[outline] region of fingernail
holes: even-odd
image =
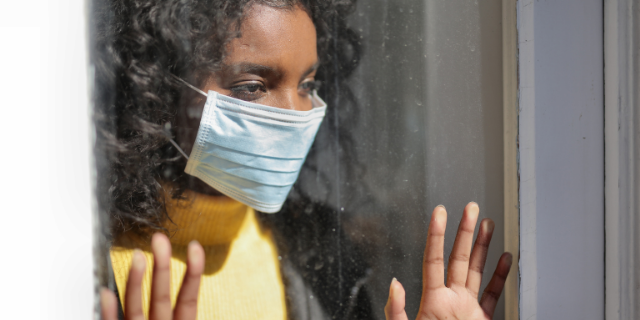
[[[100,292],[100,298],[103,302],[103,306],[107,307],[105,308],[109,308],[111,307],[116,303],[114,299],[114,295],[110,294],[110,290],[104,287],[101,287]]]
[[[440,207],[446,210],[445,206],[441,204],[440,204],[436,206],[437,207],[435,208]]]
[[[437,206],[443,208],[443,210],[434,210],[433,216],[432,217],[433,221],[436,221],[445,220],[447,215],[446,208],[445,210],[443,206]]]
[[[152,252],[156,255],[169,255],[171,251],[170,252],[171,248],[169,244],[168,248],[166,245],[166,241],[162,238],[163,234],[157,233],[153,235],[151,243]]]
[[[188,245],[188,258],[191,264],[195,264],[200,262],[200,257],[195,253],[198,249],[199,243],[197,240],[192,240]]]
[[[394,277],[392,280],[391,284],[396,283],[394,282],[398,282],[396,278]]]
[[[479,207],[477,203],[473,201],[470,201],[465,207],[465,213],[469,216],[473,218],[477,218],[479,215]]]
[[[133,255],[132,268],[133,268],[138,271],[143,271],[145,267],[145,260],[146,260],[144,255],[140,249],[135,249]]]
[[[512,263],[512,255],[509,253],[508,252],[506,259],[507,262],[510,266]]]
[[[489,232],[493,232],[495,228],[495,224],[490,218],[487,223],[487,231]]]

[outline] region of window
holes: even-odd
[[[250,225],[246,212],[219,220],[207,218],[213,199],[231,194],[238,200],[244,197],[213,180],[219,168],[206,173],[206,159],[197,158],[196,136],[213,91],[245,101],[306,112],[307,95],[315,89],[328,106],[311,150],[283,207],[275,213],[255,213],[256,227],[267,235],[262,245],[273,250],[257,262],[276,265],[286,299],[286,312],[291,315],[322,315],[327,317],[383,319],[390,280],[395,277],[406,287],[407,310],[411,316],[418,311],[422,279],[422,259],[431,212],[438,203],[446,206],[449,216],[445,256],[449,255],[464,206],[471,200],[480,204],[480,218],[492,218],[496,225],[485,270],[493,270],[504,248],[504,204],[505,200],[502,1],[451,1],[443,2],[393,1],[323,4],[320,9],[305,9],[317,32],[318,65],[309,53],[300,54],[304,41],[292,46],[296,58],[271,65],[260,55],[234,46],[235,41],[252,46],[252,32],[261,28],[250,19],[263,14],[298,14],[294,5],[285,10],[262,3],[256,11],[244,11],[244,1],[225,7],[222,1],[180,1],[132,6],[122,3],[94,0],[91,21],[92,60],[96,67],[95,106],[97,183],[100,225],[97,260],[99,282],[123,295],[123,270],[128,270],[135,246],[147,250],[151,232],[167,232],[174,246],[173,262],[185,264],[185,229],[211,228],[201,232],[213,242],[204,244],[207,257],[219,257],[207,262],[206,273],[215,287],[223,280],[244,281],[228,269],[243,270],[244,256],[257,254],[254,247],[241,251],[236,244]],[[202,176],[183,172],[193,158],[198,159]],[[224,175],[248,174],[225,162]],[[292,77],[298,82],[296,94],[287,96],[282,88],[291,85]],[[505,318],[505,305],[502,297],[494,318]],[[298,79],[290,74],[310,68]],[[223,147],[225,153],[239,145],[232,143]],[[286,32],[274,24],[269,31]],[[304,32],[304,21],[294,30]],[[239,294],[234,299],[253,299]],[[484,277],[483,289],[491,277]],[[216,16],[224,9],[224,19]],[[260,276],[247,272],[246,277]]]

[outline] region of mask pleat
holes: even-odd
[[[206,168],[209,170],[213,170],[223,172],[235,177],[260,183],[272,186],[290,186],[294,184],[297,178],[299,171],[289,172],[278,172],[260,169],[250,168],[243,165],[217,158],[214,160],[208,159],[209,161],[203,163],[198,167]]]
[[[202,162],[206,162],[215,161],[215,159],[207,159],[207,157],[214,157],[256,169],[263,169],[276,172],[281,172],[286,173],[299,171],[305,159],[303,158],[298,159],[292,158],[277,158],[261,156],[237,151],[212,144],[207,144],[202,155]]]

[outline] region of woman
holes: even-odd
[[[286,200],[321,122],[320,134],[339,130],[332,127],[332,118],[349,112],[341,83],[354,67],[358,51],[353,32],[345,27],[344,18],[353,5],[340,1],[207,1],[183,0],[158,3],[143,1],[116,1],[100,9],[104,24],[98,24],[97,77],[97,122],[100,129],[98,157],[103,174],[100,178],[101,204],[112,220],[110,258],[119,297],[108,291],[101,292],[104,319],[116,319],[119,300],[125,319],[262,319],[371,318],[371,308],[365,291],[359,290],[368,273],[357,251],[335,234],[336,216],[296,186]],[[503,256],[481,305],[476,302],[480,276],[492,230],[491,221],[482,222],[475,249],[470,255],[473,231],[478,215],[478,206],[472,203],[465,210],[449,268],[448,288],[444,286],[442,256],[446,211],[441,207],[434,209],[425,256],[424,286],[420,317],[427,319],[454,316],[471,319],[490,318],[509,266],[509,256]],[[390,319],[405,319],[403,287],[394,279],[385,311]],[[328,111],[317,94],[316,77],[327,84],[319,94],[333,104]],[[335,258],[336,248],[349,259]],[[323,150],[316,143],[310,153]],[[348,151],[348,139],[339,135]],[[314,169],[309,161],[302,170]]]

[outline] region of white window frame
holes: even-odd
[[[640,319],[640,289],[638,285],[640,277],[640,166],[638,162],[640,158],[640,56],[640,2],[632,0],[607,0],[604,5],[605,15],[605,139],[606,151],[605,155],[606,237],[606,320]]]
[[[517,6],[518,14],[519,132],[520,258],[520,318],[529,320],[538,319],[603,319],[605,311],[604,210],[604,129],[603,0],[573,0],[551,1],[519,0]]]

